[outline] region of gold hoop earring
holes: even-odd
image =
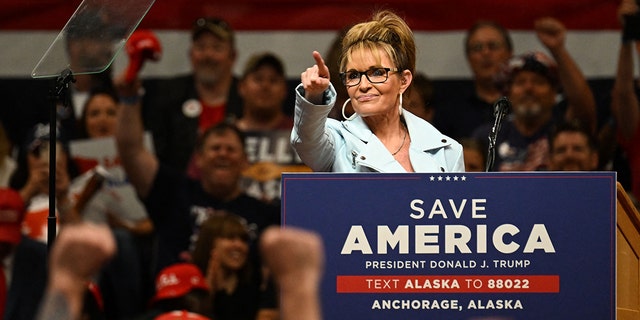
[[[345,113],[345,109],[347,105],[351,100],[351,98],[349,98],[343,103],[342,110],[342,115],[345,120],[350,120],[354,118],[356,114],[354,110],[354,113],[349,117],[347,117]]]

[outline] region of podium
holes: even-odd
[[[616,188],[615,172],[507,172],[501,173],[361,174],[282,174],[282,219],[284,226],[296,226],[316,231],[323,237],[326,261],[321,290],[323,313],[327,319],[413,320],[424,319],[457,320],[486,319],[533,320],[596,319],[600,320],[638,319],[640,307],[640,215],[629,213],[633,207],[626,195]]]
[[[617,182],[617,229],[616,233],[617,241],[617,302],[616,306],[617,310],[617,319],[622,320],[631,320],[640,319],[640,214],[621,185]]]

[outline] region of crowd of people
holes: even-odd
[[[108,70],[102,75],[78,75],[53,124],[3,119],[0,124],[30,123],[20,133],[0,131],[0,317],[4,319],[309,319],[320,319],[317,289],[322,263],[321,243],[317,236],[301,230],[281,230],[279,191],[273,189],[283,171],[370,172],[571,171],[613,170],[632,197],[640,196],[640,110],[633,58],[640,55],[640,32],[630,20],[640,16],[640,10],[634,0],[622,0],[619,10],[622,32],[617,69],[606,105],[611,116],[601,120],[591,87],[565,45],[567,32],[562,22],[546,16],[535,21],[534,31],[547,53],[514,47],[508,30],[494,21],[481,20],[469,27],[463,48],[473,75],[468,91],[446,96],[436,90],[427,74],[415,69],[416,48],[412,30],[399,15],[387,10],[378,11],[371,19],[340,31],[329,51],[308,53],[313,64],[302,72],[298,87],[288,88],[284,61],[268,51],[253,54],[238,77],[232,73],[237,54],[234,30],[224,19],[205,17],[194,22],[188,56],[193,72],[166,79],[129,79]],[[487,163],[488,136],[494,124],[495,103],[506,96],[511,106],[496,138],[494,163]],[[85,61],[89,51],[70,50],[70,61]],[[56,141],[55,165],[50,164],[51,141]],[[89,41],[69,35],[69,48],[77,48],[77,41]],[[290,95],[296,98],[292,115],[285,103]],[[49,214],[52,202],[57,218],[52,230]],[[49,182],[51,168],[55,168],[55,185]]]

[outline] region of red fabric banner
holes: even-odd
[[[269,1],[255,0],[218,1],[204,0],[177,0],[165,1],[157,0],[141,24],[141,28],[160,29],[189,29],[195,19],[202,16],[218,16],[224,18],[237,30],[337,30],[352,23],[367,19],[375,9],[385,8],[393,10],[405,18],[413,30],[438,31],[467,29],[477,19],[489,19],[497,21],[510,29],[531,29],[534,19],[545,16],[552,16],[562,21],[569,29],[580,30],[590,30],[619,29],[619,24],[615,15],[619,1],[609,0],[539,0],[535,1],[515,0],[459,0],[454,2],[443,0],[401,0],[389,2],[382,1],[352,0],[347,2],[340,0],[308,1],[288,0],[273,0]],[[76,0],[42,0],[36,1],[14,0],[4,0],[0,14],[0,30],[60,30],[82,1]]]

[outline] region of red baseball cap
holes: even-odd
[[[0,188],[0,242],[4,242],[8,243],[17,244],[21,241],[21,226],[25,211],[24,201],[18,192],[9,188]]]
[[[156,279],[156,293],[152,300],[152,302],[163,299],[168,299],[180,297],[195,289],[209,291],[210,289],[198,267],[191,263],[179,263],[166,267],[161,271]]]
[[[210,318],[203,316],[199,314],[186,311],[182,310],[184,311],[172,311],[161,314],[157,316],[154,320],[211,320]]]

